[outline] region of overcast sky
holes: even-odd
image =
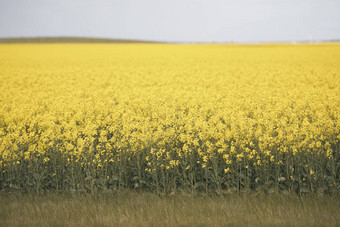
[[[159,41],[192,42],[254,42],[277,41],[320,40],[340,39],[340,0],[0,0],[0,37],[68,36],[77,36],[150,40]]]

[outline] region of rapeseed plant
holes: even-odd
[[[4,190],[116,190],[130,188],[169,192],[177,189],[231,191],[263,190],[267,191],[330,192],[339,190],[340,168],[340,46],[336,43],[315,45],[278,45],[270,46],[132,44],[128,45],[102,44],[80,45],[59,44],[37,45],[0,45],[0,169],[0,188]]]

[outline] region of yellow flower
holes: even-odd
[[[339,98],[340,82],[338,62],[340,62],[340,44],[288,46],[284,45],[267,46],[258,45],[255,52],[250,48],[243,46],[215,45],[147,45],[143,44],[123,45],[52,45],[0,45],[0,85],[1,89],[0,128],[0,165],[3,172],[10,172],[14,174],[4,174],[6,182],[15,181],[15,174],[19,173],[21,163],[28,172],[34,172],[42,167],[46,169],[40,174],[53,175],[56,171],[75,176],[97,176],[101,179],[106,178],[109,173],[122,173],[119,182],[132,182],[125,177],[136,176],[144,169],[149,180],[156,176],[169,176],[173,173],[179,174],[178,179],[186,179],[189,173],[200,181],[202,167],[207,173],[222,169],[224,173],[233,172],[243,167],[250,168],[252,164],[262,173],[270,175],[274,165],[286,166],[291,175],[298,170],[297,175],[303,169],[315,174],[305,160],[311,161],[313,169],[323,172],[330,172],[324,167],[339,161],[334,149],[339,143],[340,102]],[[76,185],[82,183],[82,179],[74,179]],[[148,172],[157,172],[154,176]],[[311,47],[314,54],[310,54]]]

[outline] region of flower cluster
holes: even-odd
[[[0,189],[13,190],[51,190],[85,190],[134,188],[159,191],[172,191],[176,189],[230,191],[249,191],[253,190],[278,191],[333,191],[340,187],[340,44],[255,46],[217,45],[115,44],[72,45],[68,44],[50,44],[46,45],[0,45]]]

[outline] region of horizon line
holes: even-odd
[[[274,41],[249,41],[245,42],[233,41],[166,41],[152,40],[136,39],[114,38],[93,37],[81,36],[24,36],[20,37],[0,37],[0,44],[21,43],[153,43],[176,44],[273,44],[288,43],[292,44],[307,43],[319,43],[336,42],[340,42],[340,38],[338,39],[328,39],[312,40],[308,39],[302,40],[296,40]]]

